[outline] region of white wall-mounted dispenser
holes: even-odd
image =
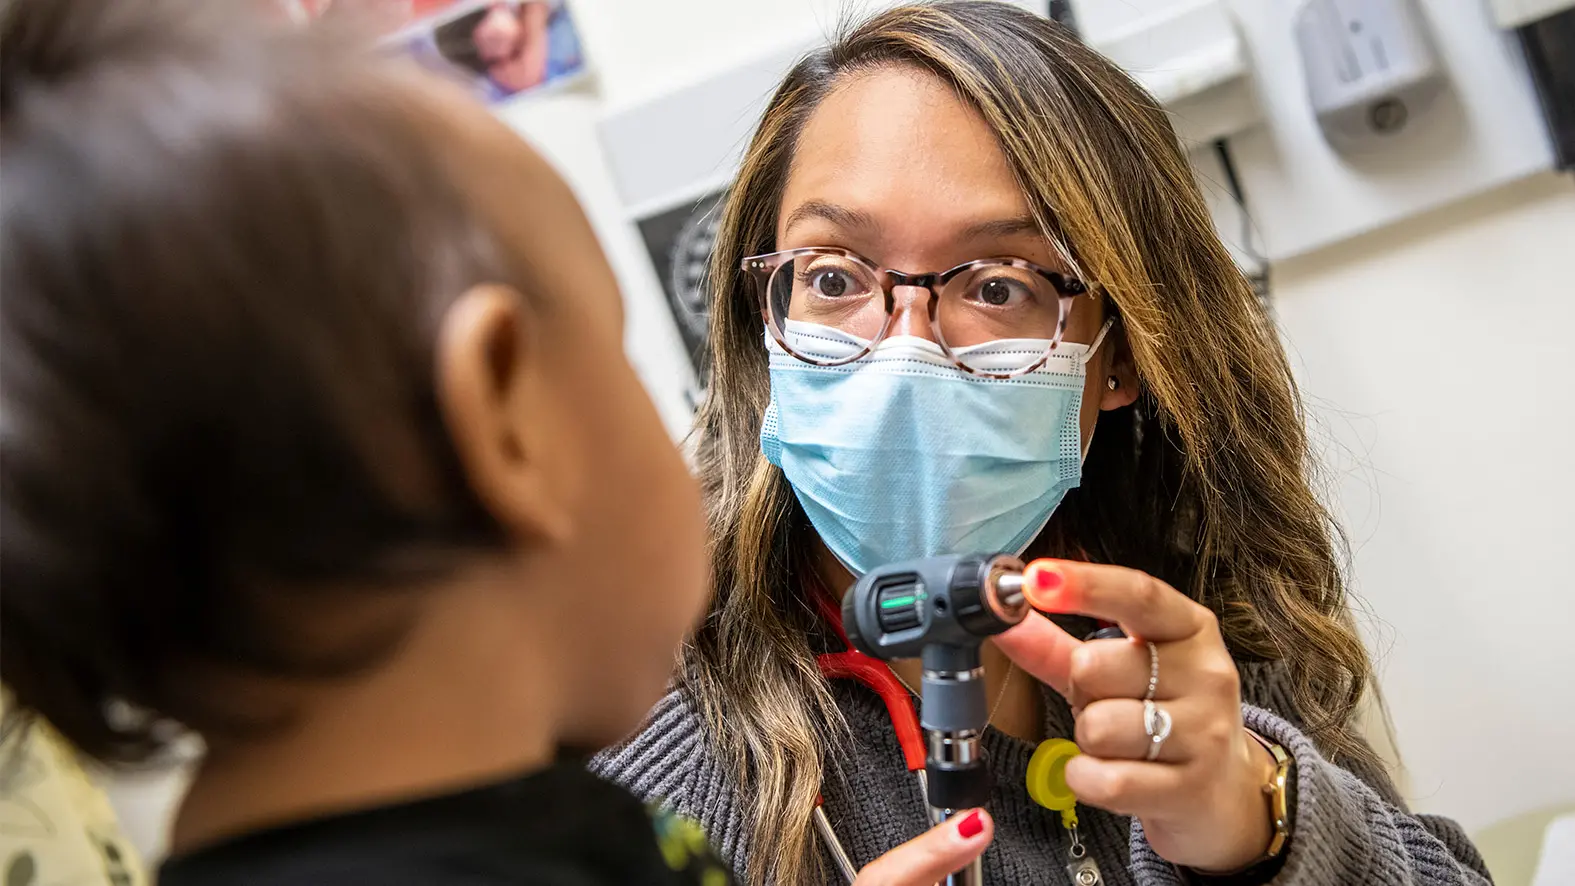
[[[1318,122],[1331,146],[1346,152],[1382,147],[1386,139],[1406,129],[1416,117],[1424,113],[1448,82],[1418,8],[1412,0],[1307,0],[1296,13],[1293,24],[1305,76],[1308,97]]]

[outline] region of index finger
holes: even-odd
[[[1044,612],[1079,614],[1116,622],[1130,635],[1147,641],[1167,642],[1189,638],[1205,627],[1208,610],[1165,583],[1142,572],[1122,567],[1061,560],[1041,559],[1029,564],[1024,577],[1024,593],[1031,605]]]

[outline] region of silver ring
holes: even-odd
[[[1152,642],[1146,642],[1150,657],[1150,673],[1146,691],[1143,700],[1150,703],[1155,697],[1159,675],[1159,654],[1156,645]]]
[[[1164,743],[1172,732],[1172,716],[1151,699],[1144,699],[1144,729],[1150,741],[1145,757],[1145,761],[1156,761]]]

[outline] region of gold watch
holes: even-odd
[[[1262,789],[1268,799],[1272,823],[1274,831],[1267,849],[1259,861],[1266,861],[1276,858],[1283,853],[1291,835],[1291,827],[1288,791],[1292,759],[1283,747],[1249,729],[1245,730],[1272,755],[1276,764],[1274,773]]]

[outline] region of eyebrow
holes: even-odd
[[[870,232],[878,231],[881,226],[872,214],[820,200],[808,200],[796,207],[789,215],[784,225],[784,231],[789,231],[798,224],[814,219],[825,220],[842,228]],[[1043,237],[1043,232],[1038,222],[1029,215],[1010,218],[989,220],[975,223],[963,229],[958,239],[966,240],[1017,236],[1027,234]]]
[[[1043,232],[1038,222],[1030,216],[1020,216],[1013,218],[984,221],[968,226],[962,233],[962,239],[980,239],[988,237],[1007,237],[1028,234],[1043,237]]]
[[[870,213],[851,209],[820,200],[808,200],[796,207],[788,217],[784,225],[784,231],[789,231],[797,224],[814,219],[825,220],[843,228],[867,231],[877,231],[881,226]]]

